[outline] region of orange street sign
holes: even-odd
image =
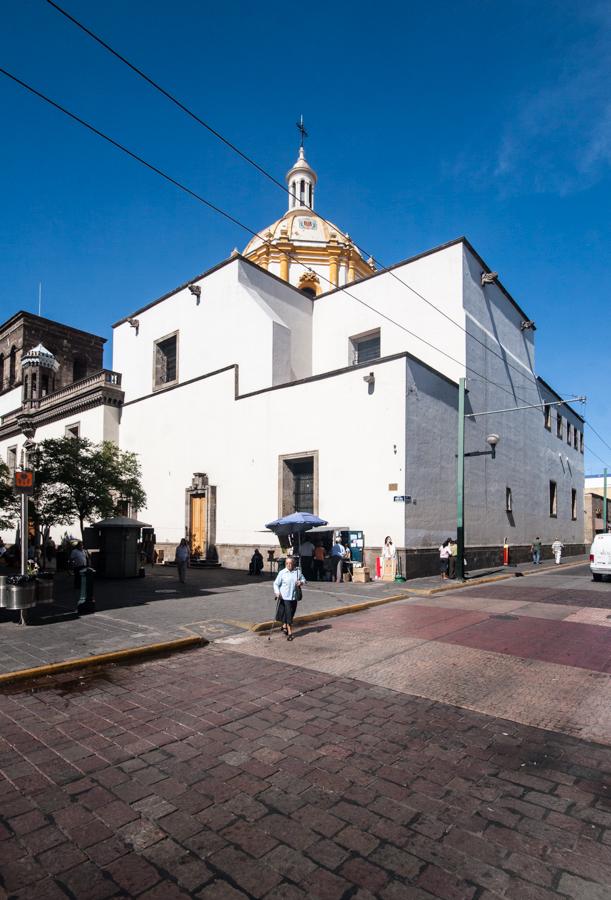
[[[16,493],[22,493],[29,494],[33,493],[34,483],[34,472],[31,470],[16,470],[14,473],[14,489]]]

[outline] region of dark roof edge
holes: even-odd
[[[112,325],[113,329],[127,322],[129,318],[133,318],[169,298],[180,291],[221,269],[231,263],[237,261],[244,263],[263,273],[274,280],[278,281],[285,287],[297,292],[302,298],[305,294],[293,285],[258,265],[251,260],[239,254],[235,254],[197,275],[191,278],[179,286],[175,287],[158,298],[141,307],[129,315],[122,318]]]
[[[564,400],[541,376],[536,376],[537,381],[544,387],[555,397],[559,400]],[[562,404],[568,409],[583,423],[585,423],[585,418],[575,411],[568,403]]]
[[[239,367],[237,363],[230,364],[221,368],[195,377],[167,388],[146,394],[123,403],[123,408],[127,407],[159,395],[167,393],[192,384],[218,375],[233,369],[235,373],[235,400],[246,399],[257,395],[285,389],[321,380],[359,370],[370,369],[375,366],[405,358],[413,361],[452,386],[458,387],[458,383],[407,351],[401,352],[357,365],[348,366],[288,382],[259,389],[242,394],[239,393]]]
[[[105,344],[108,339],[94,333],[85,331],[63,323],[56,320],[52,320],[24,310],[20,310],[0,325],[0,332],[10,326],[13,322],[21,317],[38,320],[54,325],[58,325],[63,328],[69,331],[95,338]]]
[[[470,242],[464,235],[409,257],[394,264],[378,270],[371,274],[355,280],[346,285],[329,290],[320,294],[314,299],[315,301],[332,294],[370,280],[385,273],[433,254],[447,249],[461,243],[466,247],[477,260],[486,272],[492,271]],[[529,317],[497,278],[495,283],[506,297],[525,320]]]

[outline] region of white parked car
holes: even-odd
[[[611,533],[599,534],[595,536],[590,551],[590,567],[594,581],[601,581],[604,575],[611,575]]]

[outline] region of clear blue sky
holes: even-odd
[[[611,410],[608,398],[609,301],[611,293],[611,4],[550,0],[540,2],[462,2],[293,4],[284,2],[215,4],[188,0],[104,0],[63,0],[64,7],[151,75],[282,180],[297,151],[296,119],[303,112],[310,135],[306,151],[320,178],[316,207],[387,264],[465,234],[537,325],[537,370],[561,395],[588,394],[587,417],[611,445]],[[0,262],[1,317],[22,308],[37,311],[38,282],[43,281],[43,315],[111,338],[111,323],[245,246],[248,236],[1,76],[0,101],[2,108]],[[285,210],[284,194],[172,106],[42,0],[23,0],[4,6],[0,44],[2,65],[258,230]],[[611,451],[588,431],[588,445],[611,466]],[[603,462],[587,454],[586,471],[602,471]]]

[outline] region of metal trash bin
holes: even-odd
[[[6,577],[6,590],[4,608],[14,610],[21,610],[28,609],[36,605],[36,584],[34,576],[26,575],[14,575]]]
[[[4,607],[5,605],[6,598],[8,594],[7,577],[9,576],[2,575],[0,578],[0,608]]]
[[[36,601],[37,605],[42,604],[48,604],[53,602],[54,596],[54,572],[42,571],[36,575]]]

